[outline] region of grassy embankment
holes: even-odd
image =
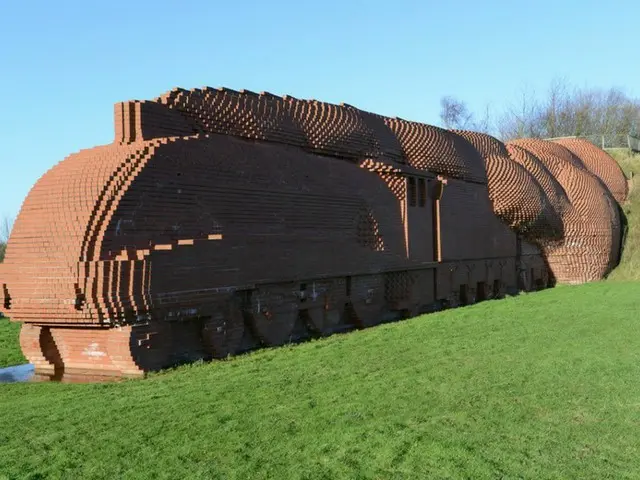
[[[22,364],[26,362],[26,360],[21,352],[18,339],[20,328],[20,324],[14,322],[10,322],[7,318],[0,318],[0,369],[8,366]]]
[[[631,190],[628,202],[622,207],[628,222],[628,229],[622,258],[620,264],[609,277],[610,280],[631,280],[640,281],[640,154],[634,154],[625,149],[613,149],[608,151],[618,162],[629,179],[633,177],[634,185]]]
[[[151,376],[148,380],[92,385],[28,384],[0,385],[0,478],[48,478],[388,478],[640,478],[640,446],[636,434],[640,417],[640,322],[640,282],[601,282],[577,287],[565,287],[449,311],[295,346],[261,351],[228,361],[183,367]],[[635,227],[637,190],[625,207],[631,226],[623,263],[611,279],[637,278],[639,232]],[[18,363],[17,326],[0,319],[0,361]]]
[[[261,351],[227,361],[183,367],[141,380],[112,384],[17,384],[0,386],[0,474],[13,478],[209,478],[637,478],[640,471],[640,445],[637,432],[640,415],[640,321],[640,282],[601,282],[577,287],[563,287],[439,313],[291,347]]]

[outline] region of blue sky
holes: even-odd
[[[191,0],[187,2],[116,0],[101,2],[0,0],[0,90],[3,94],[0,106],[0,215],[15,216],[32,185],[48,168],[77,150],[113,141],[113,103],[124,100],[152,98],[174,87],[227,86],[334,102],[345,102],[369,111],[434,124],[439,123],[439,100],[445,94],[465,100],[473,110],[491,109],[498,112],[524,89],[542,93],[554,78],[562,77],[576,86],[624,88],[630,95],[640,94],[640,51],[637,46],[640,3],[632,1],[548,0],[380,1],[243,1]]]

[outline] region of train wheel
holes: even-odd
[[[244,321],[242,312],[234,298],[229,301],[215,305],[212,309],[211,315],[205,321],[202,330],[203,343],[207,352],[214,358],[223,358],[235,354],[238,350],[244,334]]]
[[[132,328],[130,345],[131,345],[132,356],[137,364],[145,371],[154,371],[171,365],[172,361],[172,325],[165,321],[157,321],[144,326]]]
[[[261,291],[255,291],[251,297],[250,309],[247,314],[254,332],[263,344],[270,346],[282,345],[290,341],[293,330],[299,316],[298,299],[292,296],[288,287],[276,286]]]
[[[505,283],[500,280],[496,279],[493,283],[492,292],[492,298],[497,299],[501,299],[505,297],[506,293],[506,289],[504,284]]]
[[[172,327],[165,321],[154,321],[144,325],[119,327],[108,330],[108,335],[106,339],[107,350],[114,366],[118,368],[123,376],[141,376],[146,372],[159,370],[172,364]]]
[[[451,291],[446,300],[447,302],[447,307],[450,308],[456,308],[461,306],[462,302],[460,296],[460,291],[458,290],[456,291]]]
[[[305,314],[308,326],[315,332],[321,334],[329,333],[336,327],[344,322],[345,318],[346,305],[343,301],[333,305],[327,305],[314,307],[307,309]]]
[[[542,271],[542,275],[539,281],[538,290],[542,290],[548,288],[549,288],[551,282],[549,273],[547,269],[543,267]]]
[[[490,295],[489,288],[486,282],[482,281],[478,282],[477,281],[476,296],[476,301],[479,302],[486,300]]]
[[[462,305],[471,305],[477,302],[477,290],[466,285],[461,285],[460,298]]]
[[[384,305],[377,303],[368,304],[364,302],[355,302],[351,304],[352,316],[354,323],[361,328],[366,328],[377,325],[383,322],[384,310]]]
[[[403,318],[407,319],[414,318],[423,314],[426,309],[421,306],[422,305],[416,304],[412,304],[411,306],[403,310]]]

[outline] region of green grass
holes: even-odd
[[[640,182],[636,181],[635,186],[631,191],[629,197],[628,202],[622,206],[628,225],[624,247],[620,263],[612,273],[608,277],[609,280],[622,280],[626,281],[631,280],[640,281]]]
[[[640,154],[634,153],[628,149],[624,148],[618,148],[614,149],[607,149],[607,152],[619,163],[627,178],[631,178],[636,175],[640,174]]]
[[[11,322],[6,318],[0,318],[0,368],[4,368],[8,366],[17,365],[26,363],[26,360],[22,354],[18,339],[21,325],[15,322]]]
[[[624,208],[630,227],[621,265],[608,278],[615,281],[567,287],[449,311],[301,345],[257,352],[228,361],[183,367],[142,380],[110,384],[28,384],[0,386],[0,478],[400,478],[640,478],[640,385],[640,284],[625,281],[640,278],[640,194],[636,188]],[[0,367],[24,362],[17,341],[19,325],[0,319]],[[612,150],[627,176],[640,174],[640,156]]]
[[[637,176],[640,174],[640,154],[635,154],[625,149],[617,149],[607,151],[618,161],[628,178],[635,177],[628,200],[622,207],[628,223],[628,229],[622,257],[620,264],[611,274],[608,279],[612,280],[635,281],[640,281],[640,181]]]
[[[601,282],[577,287],[567,287],[451,310],[398,323],[284,348],[260,351],[228,361],[188,366],[139,380],[108,384],[20,384],[0,386],[0,473],[10,478],[176,478],[238,479],[253,478],[293,479],[540,478],[640,478],[640,283]]]

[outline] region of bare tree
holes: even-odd
[[[441,97],[441,108],[440,117],[445,128],[450,129],[468,129],[473,118],[472,114],[468,109],[465,103],[450,96]]]
[[[621,142],[628,134],[636,135],[640,124],[640,100],[629,97],[623,90],[616,88],[605,89],[583,88],[572,88],[565,80],[556,79],[551,84],[546,96],[539,101],[523,90],[519,103],[508,108],[498,123],[500,137],[505,140],[521,137],[536,137],[549,138],[565,136],[585,136],[605,139],[604,143]]]
[[[543,110],[533,91],[523,87],[520,93],[518,101],[510,104],[497,123],[497,133],[504,141],[516,138],[531,137],[537,138],[543,136],[544,124],[545,120]]]
[[[464,102],[450,96],[446,96],[441,98],[440,102],[441,106],[440,118],[444,127],[448,129],[467,130],[472,130],[488,134],[491,129],[491,118],[489,106],[486,106],[485,111],[481,119],[476,121],[474,114],[468,108]]]
[[[475,131],[487,134],[492,134],[493,127],[492,126],[492,120],[491,109],[489,105],[486,105],[482,117],[478,120],[474,122],[473,128]]]
[[[568,90],[567,82],[563,79],[556,78],[551,83],[546,101],[542,106],[541,117],[546,137],[554,137],[561,136],[563,131],[567,131],[567,122],[569,119],[567,112],[570,100],[570,94]]]
[[[445,128],[456,129],[473,130],[494,135],[505,141],[516,138],[530,137],[537,138],[548,138],[568,136],[585,136],[609,146],[622,145],[626,144],[627,135],[640,136],[640,99],[631,97],[619,88],[602,89],[573,87],[564,78],[556,78],[551,83],[545,95],[538,96],[533,89],[523,87],[516,101],[508,105],[500,115],[493,119],[488,106],[482,118],[477,120],[464,102],[448,95],[441,99],[441,110],[440,117]]]
[[[0,224],[0,262],[4,261],[4,256],[11,231],[12,223],[9,217],[5,216]]]

